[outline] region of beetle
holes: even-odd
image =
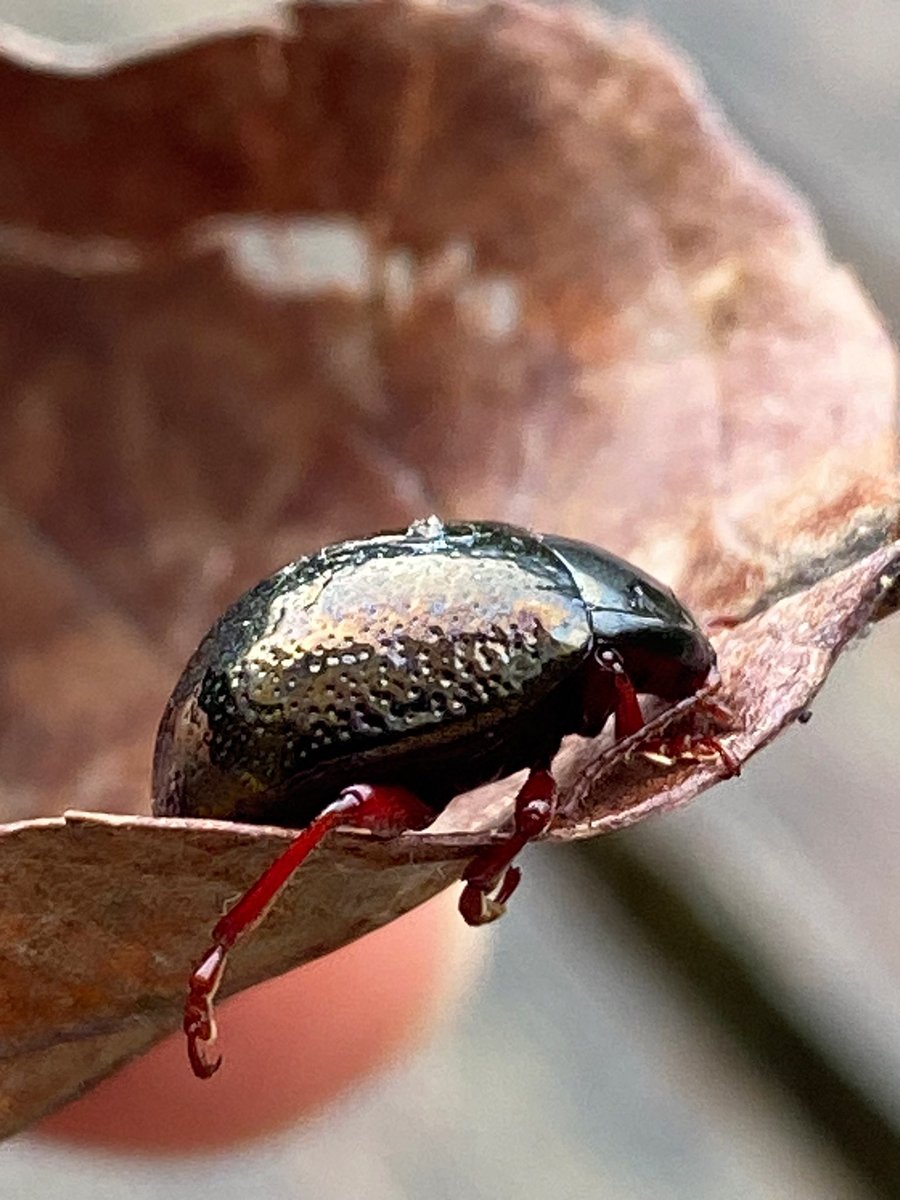
[[[554,817],[557,794],[550,766],[565,734],[597,735],[613,717],[616,740],[636,735],[644,725],[638,692],[675,702],[692,697],[715,677],[716,655],[705,633],[671,590],[619,557],[586,543],[493,522],[443,523],[433,516],[402,530],[332,545],[286,566],[241,596],[208,632],[177,683],[161,720],[154,760],[154,815],[276,823],[301,830],[288,848],[213,928],[213,943],[190,978],[184,1025],[191,1065],[198,1076],[209,1077],[221,1064],[206,1054],[215,1037],[213,1002],[231,946],[262,918],[288,879],[332,827],[349,825],[386,835],[427,827],[457,794],[525,768],[529,773],[516,798],[513,833],[475,856],[465,870],[459,908],[467,923],[478,925],[499,917],[521,878],[514,860],[526,843],[545,832]],[[716,739],[695,737],[694,753],[724,753]]]

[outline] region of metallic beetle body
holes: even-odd
[[[184,670],[162,719],[154,764],[154,811],[159,815],[195,816],[305,826],[348,785],[388,783],[409,788],[437,813],[458,793],[552,757],[565,733],[596,733],[614,708],[614,695],[585,715],[587,676],[600,645],[621,652],[638,689],[676,700],[695,691],[714,664],[712,649],[694,621],[669,591],[625,562],[585,544],[491,523],[443,525],[433,517],[406,530],[333,546],[288,566],[243,595],[214,626]]]

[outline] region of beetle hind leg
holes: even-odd
[[[420,829],[431,823],[435,814],[416,796],[402,787],[357,785],[348,788],[308,826],[299,832],[286,849],[250,887],[217,923],[212,932],[212,945],[190,976],[183,1024],[191,1067],[197,1078],[210,1078],[218,1069],[222,1058],[209,1056],[217,1040],[214,1001],[224,973],[228,953],[240,939],[262,921],[294,873],[330,830],[339,825],[368,829],[383,836],[392,836],[409,829]]]
[[[470,861],[463,875],[464,887],[459,903],[460,912],[469,925],[480,925],[488,923],[500,917],[521,879],[521,870],[512,861],[527,843],[545,832],[552,821],[556,810],[556,784],[548,768],[542,766],[533,768],[516,798],[514,831],[508,839],[485,850]]]

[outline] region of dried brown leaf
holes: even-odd
[[[873,618],[896,606],[898,567],[894,356],[879,321],[848,274],[830,261],[808,209],[733,140],[687,72],[645,29],[511,3],[470,9],[369,1],[351,6],[305,5],[264,15],[255,26],[116,55],[25,43],[7,30],[0,129],[0,372],[4,437],[0,443],[0,802],[9,824],[0,830],[0,1133],[19,1129],[177,1026],[187,967],[204,945],[210,922],[291,836],[284,830],[60,812],[64,807],[145,813],[154,724],[183,660],[222,605],[275,566],[325,542],[427,515],[503,518],[603,543],[669,580],[700,613],[749,617],[718,640],[726,694],[741,723],[728,746],[743,761],[804,709],[840,652]],[[328,840],[229,968],[232,992],[322,954],[401,913],[458,878],[468,854],[500,828],[514,783],[460,797],[432,832],[383,843],[343,832]],[[715,764],[662,768],[610,755],[604,741],[567,743],[557,764],[567,813],[551,836],[568,839],[616,828],[686,801],[722,774]]]

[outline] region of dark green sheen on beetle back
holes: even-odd
[[[592,630],[585,604],[564,562],[539,538],[517,528],[493,524],[444,525],[432,518],[401,532],[337,544],[287,566],[240,598],[211,630],[187,666],[166,709],[160,729],[154,769],[154,810],[161,815],[197,816],[305,825],[348,784],[387,782],[406,785],[438,812],[458,792],[531,764],[579,722],[578,697],[566,683],[591,650]]]

